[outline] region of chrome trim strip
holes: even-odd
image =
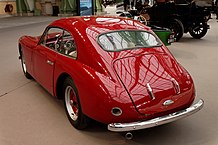
[[[171,79],[173,83],[176,90],[176,93],[179,94],[180,94],[180,87],[177,81],[173,78]]]
[[[156,99],[155,98],[155,96],[154,96],[152,88],[151,88],[149,83],[146,84],[148,92],[152,100]]]
[[[108,130],[116,132],[119,132],[130,131],[144,129],[160,125],[172,122],[179,119],[186,117],[193,114],[197,112],[201,109],[203,108],[204,102],[201,98],[198,102],[185,109],[174,113],[159,117],[155,118],[150,120],[142,121],[127,123],[114,123],[108,124]]]

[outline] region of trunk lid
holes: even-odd
[[[136,109],[139,113],[147,115],[151,115],[172,110],[179,107],[186,105],[192,101],[194,87],[192,82],[184,74],[181,68],[175,60],[175,59],[167,54],[163,53],[146,53],[142,54],[120,58],[114,61],[113,66],[118,76],[129,95]]]

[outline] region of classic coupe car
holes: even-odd
[[[171,122],[192,114],[198,111],[202,108],[204,103],[202,99],[195,100],[196,95],[193,81],[190,75],[175,59],[166,47],[150,28],[135,20],[120,17],[102,16],[86,16],[82,17],[76,16],[69,18],[64,18],[53,22],[47,27],[42,35],[38,37],[24,36],[19,39],[19,50],[21,62],[24,74],[28,79],[33,78],[50,93],[59,99],[63,99],[67,116],[72,125],[78,129],[83,129],[88,126],[90,118],[108,125],[108,129],[111,131],[119,132],[143,129]]]

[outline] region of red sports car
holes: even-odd
[[[21,62],[24,74],[28,79],[33,78],[54,96],[64,100],[67,115],[71,123],[75,128],[80,129],[87,127],[90,118],[106,124],[108,124],[108,130],[120,132],[143,129],[171,122],[192,114],[198,111],[202,108],[204,103],[202,99],[194,102],[196,95],[192,78],[189,74],[175,59],[166,47],[153,32],[150,28],[134,20],[126,18],[106,16],[91,16],[77,17],[65,18],[53,22],[46,28],[42,36],[36,37],[24,36],[19,39],[19,50]]]

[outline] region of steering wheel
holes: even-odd
[[[62,37],[62,35],[60,34],[56,34],[58,35],[56,41],[54,42],[54,46],[55,50],[60,52],[61,50],[60,49],[60,45],[62,44],[60,44]]]
[[[74,51],[75,47],[75,42],[72,40],[68,40],[64,45],[65,54],[67,54],[73,51]]]

